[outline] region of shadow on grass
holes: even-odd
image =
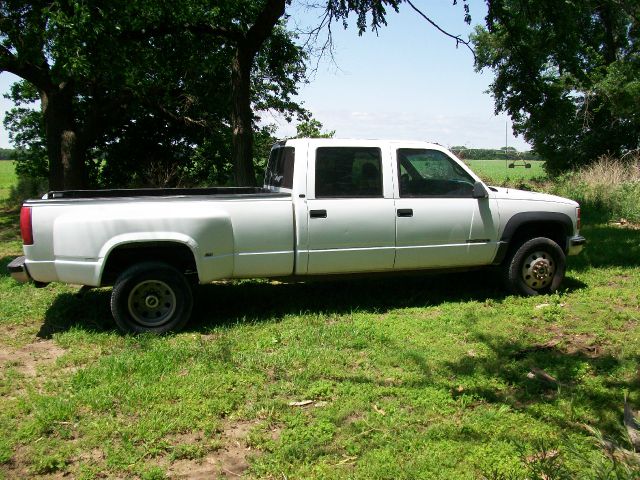
[[[599,354],[572,343],[569,335],[562,343],[537,345],[489,336],[485,333],[474,333],[473,338],[488,347],[494,354],[481,358],[466,357],[445,365],[464,385],[464,378],[476,379],[471,384],[478,385],[478,377],[489,379],[498,378],[511,387],[506,392],[477,386],[466,387],[464,394],[491,403],[504,403],[517,410],[524,410],[545,422],[553,422],[562,429],[582,429],[580,422],[584,421],[577,412],[587,413],[601,430],[619,437],[624,400],[624,392],[640,392],[640,378],[636,374],[628,381],[620,380],[621,359],[606,353]],[[557,382],[547,381],[539,377],[531,378],[526,375],[536,369],[541,369],[554,375]],[[552,410],[542,407],[548,404],[557,410],[560,397],[564,400],[565,411],[555,410],[560,415],[547,415]],[[601,379],[601,383],[585,382],[585,372],[589,372],[588,377]],[[640,357],[634,356],[628,361],[637,365]],[[632,401],[640,400],[634,397]]]
[[[20,213],[19,209],[8,209],[0,203],[0,241],[6,241],[19,240],[19,217]]]
[[[194,289],[195,303],[192,317],[185,331],[205,331],[215,326],[229,325],[246,322],[278,321],[286,315],[310,314],[324,315],[360,312],[382,313],[399,308],[435,306],[447,302],[484,301],[488,299],[501,300],[507,295],[495,272],[484,270],[474,272],[388,277],[373,279],[349,279],[286,284],[255,280],[198,286]],[[65,293],[58,295],[47,312],[39,335],[47,338],[55,333],[65,331],[73,327],[94,331],[114,330],[114,326],[110,311],[110,289],[98,289],[75,294]],[[580,289],[585,286],[582,282],[568,278],[564,286],[569,291]]]
[[[97,289],[73,294],[69,293],[63,293],[58,295],[46,313],[44,322],[37,334],[39,338],[49,339],[56,333],[64,332],[74,328],[90,332],[117,331],[110,312],[110,299],[111,289]]]
[[[192,320],[187,328],[191,330],[201,330],[214,325],[231,325],[239,322],[256,321],[275,321],[286,315],[311,314],[329,315],[356,312],[384,313],[392,309],[434,306],[447,302],[484,301],[488,299],[503,300],[507,294],[495,271],[489,269],[469,272],[426,275],[415,275],[361,279],[343,279],[290,284],[279,284],[257,281],[202,286],[198,288],[196,306]],[[569,291],[584,288],[585,284],[577,280],[570,279],[564,286]]]
[[[449,301],[453,302],[504,298],[505,294],[499,281],[490,272],[472,272],[423,276],[384,277],[368,279],[342,279],[304,283],[280,284],[258,281],[200,286],[197,291],[197,301],[192,320],[187,328],[191,330],[201,330],[214,325],[232,325],[239,322],[256,321],[276,321],[286,315],[311,314],[329,315],[356,312],[383,313],[396,308],[421,307],[436,305]]]
[[[15,258],[19,255],[10,255],[8,256],[0,257],[0,278],[10,276],[10,274],[7,268],[8,264]]]
[[[187,331],[205,331],[213,326],[228,325],[245,322],[277,321],[288,314],[339,314],[357,311],[370,312],[385,312],[391,309],[407,307],[423,307],[449,301],[483,301],[488,298],[501,299],[506,295],[499,281],[488,272],[479,271],[431,276],[386,277],[375,279],[349,279],[318,282],[284,284],[257,280],[197,286],[194,291],[195,303],[192,318],[186,328]],[[57,296],[47,312],[39,336],[48,338],[55,333],[66,331],[73,327],[93,331],[105,331],[115,329],[109,306],[111,289],[97,289],[75,293],[63,293]]]

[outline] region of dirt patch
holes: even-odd
[[[49,365],[53,363],[66,352],[65,350],[58,346],[51,340],[37,340],[18,349],[4,345],[0,351],[0,366],[5,367],[8,365],[15,367],[22,375],[29,377],[36,377],[38,368],[45,365]]]
[[[343,419],[342,424],[346,426],[351,425],[357,422],[362,422],[360,421],[364,420],[365,416],[362,412],[353,412]]]
[[[32,342],[19,348],[12,347],[5,344],[0,344],[0,369],[13,368],[24,377],[34,379],[37,384],[40,380],[39,370],[53,363],[66,352],[51,340],[43,340],[37,339]],[[8,463],[0,467],[0,477],[2,473],[8,478],[32,478],[34,473],[29,470],[30,461],[27,446],[17,443],[13,448],[12,458]],[[23,382],[15,382],[5,398],[14,398],[24,393],[24,387]],[[46,478],[63,478],[64,474],[60,472],[46,475]]]
[[[14,454],[10,462],[0,466],[0,477],[10,479],[28,479],[35,478],[53,480],[61,480],[69,477],[65,472],[59,471],[48,473],[36,473],[27,465],[30,465],[30,458],[28,452],[28,448],[23,445],[19,444],[14,447]]]
[[[230,422],[224,426],[221,436],[222,447],[209,454],[203,459],[195,460],[186,459],[174,461],[168,468],[168,478],[186,478],[198,480],[217,478],[240,478],[249,467],[249,460],[260,455],[261,451],[251,448],[247,443],[247,438],[251,430],[260,425],[260,420],[244,421]],[[194,442],[201,441],[202,437],[198,435],[191,435],[182,439],[181,443],[188,439]],[[279,437],[280,429],[274,428],[271,432],[271,438],[275,440]]]
[[[536,344],[532,346],[519,351],[513,357],[521,358],[532,352],[539,351],[548,351],[555,350],[572,355],[581,354],[591,358],[595,358],[601,355],[608,344],[597,339],[596,335],[588,333],[569,333],[565,332],[555,325],[551,325],[548,329],[553,335],[551,339],[543,343]]]

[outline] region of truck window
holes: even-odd
[[[292,189],[293,183],[295,148],[291,147],[274,147],[271,151],[265,175],[264,185],[271,187],[278,187]]]
[[[316,198],[349,197],[383,197],[382,181],[381,152],[379,148],[363,147],[320,147],[316,150],[315,191]]]
[[[397,154],[400,197],[472,197],[475,180],[453,160],[441,151],[425,149],[398,149]]]

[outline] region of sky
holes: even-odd
[[[335,130],[338,138],[411,139],[436,142],[446,146],[464,145],[470,148],[500,148],[506,144],[526,151],[531,147],[521,138],[512,137],[510,120],[503,114],[496,116],[492,97],[486,92],[493,79],[491,71],[475,72],[472,54],[463,46],[456,48],[455,41],[438,32],[407,5],[401,4],[400,13],[389,11],[387,27],[380,28],[377,35],[371,32],[358,36],[355,26],[355,17],[349,20],[350,26],[345,31],[340,23],[332,26],[335,52],[333,60],[327,56],[313,62],[318,68],[307,84],[301,86],[297,98],[327,130]],[[414,4],[447,31],[466,38],[476,24],[483,22],[486,11],[484,1],[470,1],[472,24],[466,26],[461,2],[454,6],[452,0],[414,0]],[[298,0],[288,10],[290,26],[305,30],[318,24],[321,10],[306,7]],[[295,135],[295,126],[276,116],[265,114],[262,121],[278,125],[277,135],[282,138]],[[3,72],[0,76],[0,93],[7,92],[15,76]],[[0,147],[7,148],[10,142],[3,126],[0,135]],[[0,97],[0,119],[12,104]],[[508,134],[505,140],[505,125]]]

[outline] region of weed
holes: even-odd
[[[142,480],[163,480],[167,478],[165,471],[161,467],[155,466],[151,466],[142,472],[141,477]]]
[[[640,176],[640,156],[636,155],[623,160],[604,156],[589,166],[565,175],[558,180],[551,188],[554,193],[572,198],[582,204],[585,217],[598,221],[623,220],[637,223],[640,222]]]

